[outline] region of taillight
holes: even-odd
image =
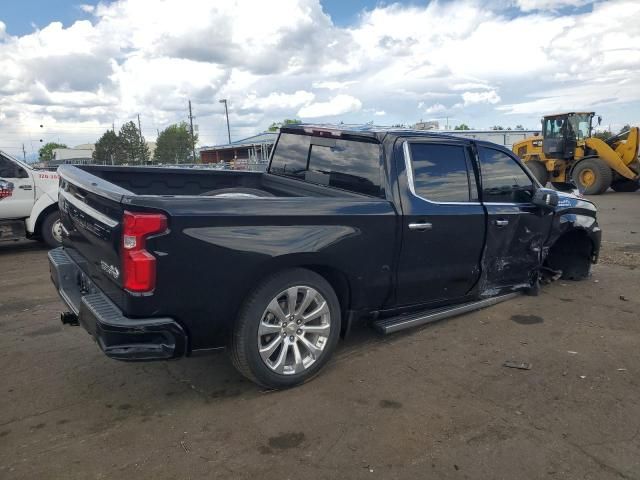
[[[145,249],[146,238],[150,235],[164,232],[167,227],[167,220],[164,215],[156,213],[132,213],[125,210],[124,215],[122,243],[123,277],[123,285],[126,290],[133,292],[150,292],[155,288],[156,278],[156,258]]]

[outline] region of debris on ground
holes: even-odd
[[[577,351],[567,351],[567,353],[574,355],[578,353]]]
[[[586,375],[580,375],[579,378],[582,379],[586,379]]]
[[[506,360],[503,364],[504,367],[511,368],[526,370],[530,370],[532,368],[532,364],[527,362],[507,361]]]
[[[628,300],[624,295],[620,295],[619,298],[620,300],[624,301],[628,301]]]

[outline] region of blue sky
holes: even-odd
[[[444,0],[399,2],[331,0],[244,0],[207,2],[200,0],[125,0],[97,3],[91,0],[0,0],[0,148],[19,155],[23,142],[30,153],[36,151],[41,140],[73,144],[94,143],[105,130],[141,116],[143,132],[149,141],[170,124],[186,120],[188,99],[192,101],[203,145],[225,142],[226,130],[224,113],[218,99],[228,99],[232,138],[247,137],[284,118],[300,118],[305,121],[411,125],[420,120],[434,120],[451,126],[462,123],[481,129],[496,125],[538,128],[540,116],[553,111],[593,109],[603,116],[603,125],[616,130],[626,123],[640,125],[640,2],[636,0]]]

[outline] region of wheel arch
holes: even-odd
[[[547,254],[542,264],[554,270],[562,270],[563,274],[562,278],[577,279],[587,278],[590,271],[591,264],[595,262],[597,254],[597,247],[596,242],[592,237],[591,231],[586,228],[580,227],[575,227],[567,230],[557,236],[547,248]]]
[[[33,235],[40,236],[41,232],[42,225],[46,217],[51,213],[59,210],[57,202],[48,206],[41,211],[38,215],[33,224]]]
[[[336,266],[317,258],[317,254],[311,254],[300,253],[296,254],[291,254],[275,257],[266,262],[250,276],[254,280],[248,284],[242,295],[240,306],[250,292],[269,277],[285,270],[297,268],[302,268],[313,272],[319,275],[326,280],[333,289],[338,299],[340,306],[342,320],[342,333],[348,332],[350,319],[349,311],[351,306],[352,294],[351,282],[346,272]]]

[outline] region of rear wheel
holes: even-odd
[[[248,297],[239,314],[232,338],[231,351],[232,360],[238,371],[251,380],[265,387],[277,389],[292,387],[311,379],[327,363],[335,348],[339,337],[341,320],[339,303],[336,294],[325,279],[313,272],[303,269],[291,269],[276,274],[265,281]]]
[[[596,195],[604,193],[611,185],[612,181],[613,173],[611,169],[604,161],[599,158],[588,158],[579,162],[573,169],[572,174],[572,178],[582,193],[589,195]]]
[[[41,237],[44,243],[51,248],[56,248],[62,245],[62,224],[60,218],[59,211],[55,210],[47,215],[43,221],[41,227]]]
[[[526,165],[543,187],[546,186],[550,176],[547,170],[545,165],[541,162],[533,159],[525,163]]]
[[[637,180],[622,179],[624,180],[617,180],[612,183],[611,186],[612,189],[617,192],[634,192],[640,189],[640,182]]]

